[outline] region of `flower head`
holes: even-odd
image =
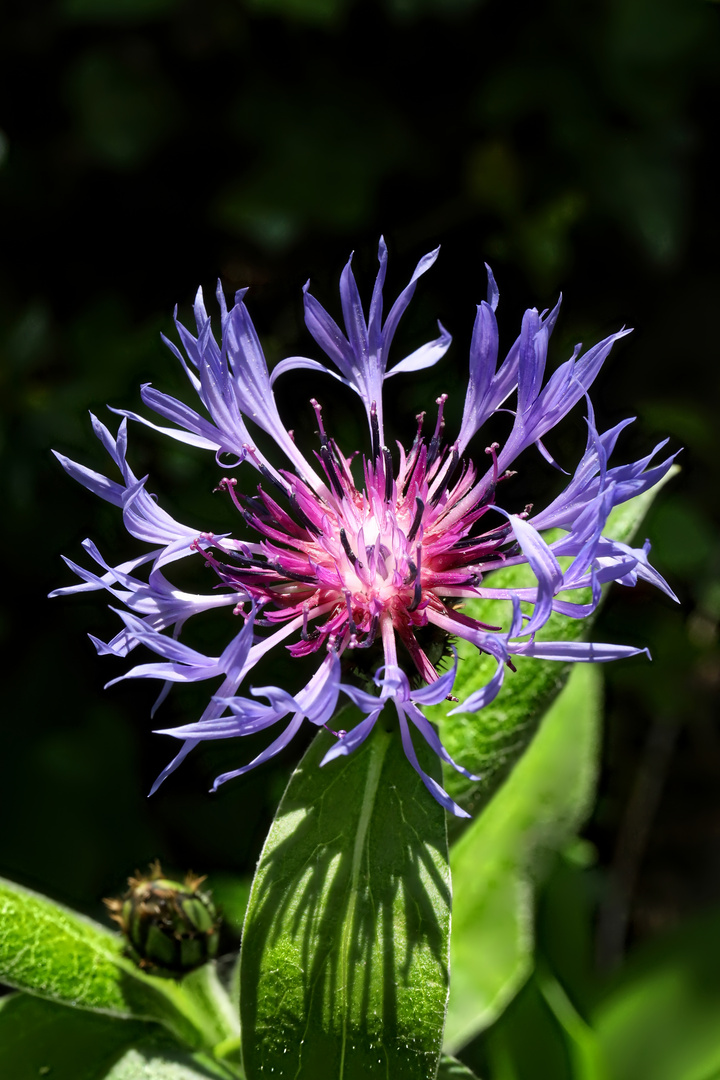
[[[142,390],[143,403],[174,427],[126,411],[116,438],[93,417],[95,432],[121,473],[117,482],[57,454],[67,471],[96,494],[121,507],[127,530],[153,547],[150,553],[113,568],[89,540],[84,546],[99,568],[93,572],[68,563],[83,581],[55,594],[103,588],[113,595],[124,627],[110,643],[94,641],[99,652],[123,656],[143,644],[160,659],[133,667],[120,678],[151,678],[163,681],[162,699],[173,682],[222,679],[197,722],[161,731],[182,740],[181,750],[157,780],[154,790],[199,741],[250,734],[284,722],[281,733],[250,763],[217,778],[215,787],[270,758],[286,745],[304,721],[328,727],[342,693],[365,715],[351,731],[339,733],[323,764],[358,747],[390,701],[396,712],[407,757],[433,795],[451,812],[464,813],[419,766],[410,730],[418,732],[444,760],[464,773],[444,748],[421,709],[451,696],[457,664],[442,674],[428,644],[435,638],[464,638],[497,661],[496,673],[488,684],[457,705],[464,711],[480,710],[496,696],[517,654],[555,660],[607,661],[642,651],[622,645],[537,641],[536,636],[554,610],[574,619],[590,615],[599,601],[602,584],[614,580],[633,585],[640,577],[670,591],[648,562],[648,548],[635,549],[602,535],[611,508],[651,487],[670,467],[672,457],[652,466],[657,451],[631,464],[609,467],[609,458],[626,421],[601,434],[596,427],[587,392],[622,330],[582,353],[581,347],[545,381],[546,352],[560,304],[550,312],[526,311],[519,336],[500,363],[496,283],[488,268],[488,295],[477,310],[470,351],[470,375],[460,430],[455,441],[445,436],[445,394],[437,398],[434,422],[419,415],[412,444],[393,453],[385,440],[383,405],[384,379],[433,365],[447,352],[451,338],[441,326],[439,336],[388,369],[388,353],[401,316],[438,251],[425,255],[383,322],[383,291],[388,251],[380,241],[379,269],[366,320],[350,261],[340,279],[344,332],[305,287],[305,319],[310,333],[334,366],[304,356],[282,360],[270,374],[241,290],[229,310],[219,287],[220,337],[215,338],[200,290],[195,302],[196,335],[175,320],[184,353],[167,340],[204,408],[202,413],[146,384]],[[239,536],[199,534],[165,513],[126,463],[128,417],[173,438],[235,459],[228,471],[255,469],[260,476],[256,496],[239,494],[234,475],[219,480],[238,514]],[[348,452],[326,429],[319,401],[311,399],[319,441],[312,460],[302,453],[279,414],[272,387],[277,377],[301,368],[334,376],[363,399],[370,442],[363,457]],[[583,398],[587,403],[587,448],[561,493],[541,512],[500,506],[499,496],[518,456],[533,444],[554,465],[542,439]],[[318,669],[303,688],[251,687],[249,697],[240,687],[262,656],[282,644],[293,657],[318,655]],[[197,612],[228,605],[241,625],[220,656],[206,656],[177,640],[184,622]],[[168,578],[171,563],[188,558],[205,560],[216,586],[206,596],[182,592]],[[462,612],[463,599],[505,597],[513,603],[509,626],[490,626]],[[536,581],[532,587],[503,591],[484,581],[489,571],[518,563],[528,564]],[[484,423],[500,408],[512,417],[506,441],[465,454]],[[254,425],[269,434],[286,461],[270,461],[252,439]],[[589,586],[592,599],[579,605],[562,594]],[[541,532],[560,529],[560,537],[549,544]]]

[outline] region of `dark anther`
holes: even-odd
[[[316,584],[316,579],[314,575],[310,574],[304,575],[298,572],[292,571],[285,568],[278,568],[277,572],[287,579],[311,585]]]
[[[428,447],[427,466],[428,470],[433,465],[437,457],[444,427],[444,419],[443,415],[445,402],[447,401],[448,394],[442,394],[436,401],[438,408],[438,416],[435,431]]]
[[[301,525],[318,537],[321,535],[321,530],[311,521],[300,507],[297,497],[294,493],[288,493],[288,500],[296,517]]]
[[[370,628],[367,635],[364,640],[355,646],[356,649],[365,649],[370,647],[374,642],[377,632],[379,624],[379,615],[375,614],[372,618]]]
[[[243,556],[231,553],[241,569],[245,569],[253,567],[257,568],[268,569],[270,564],[265,556]]]
[[[407,610],[411,612],[417,609],[421,599],[422,588],[420,576],[418,575],[415,581],[413,599],[411,604]]]
[[[388,447],[383,446],[382,451],[384,461],[385,479],[385,502],[389,502],[392,496],[393,476],[392,458],[391,453]]]
[[[275,476],[273,474],[262,462],[259,466],[259,470],[262,476],[282,494],[287,497],[288,495],[288,488],[286,484]]]
[[[427,461],[427,469],[429,470],[436,460],[438,454],[440,443],[439,437],[433,436],[428,446]]]
[[[423,500],[418,497],[416,499],[416,508],[415,513],[407,538],[411,542],[413,541],[417,533],[421,523],[425,507]]]
[[[422,591],[421,578],[421,564],[422,550],[419,544],[416,550],[417,566],[417,575],[415,579],[413,598],[412,602],[407,611],[414,611],[420,603]]]
[[[460,457],[457,443],[452,448],[452,462],[444,485],[449,488],[453,482],[457,473],[457,471],[460,465]]]
[[[408,559],[409,575],[407,580],[405,583],[410,586],[416,580],[417,574],[417,567],[412,560]]]
[[[344,590],[348,620],[347,627],[352,635],[356,635],[358,628],[354,620],[352,605],[352,597],[350,592],[348,589]]]
[[[452,459],[445,477],[438,487],[430,502],[431,507],[436,507],[444,492],[449,489],[456,475],[460,463],[460,459],[457,444],[452,447]]]
[[[353,566],[357,563],[357,556],[353,550],[349,542],[345,529],[341,527],[340,534],[341,543],[346,554]]]
[[[380,453],[380,440],[379,423],[377,413],[377,407],[375,402],[371,402],[370,416],[371,436],[371,453],[373,460],[377,459]]]
[[[342,498],[344,494],[341,482],[337,471],[337,467],[328,444],[324,443],[321,448],[320,453],[321,458],[325,467],[325,470],[333,490],[338,497]]]

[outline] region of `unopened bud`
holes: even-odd
[[[149,875],[128,878],[129,888],[122,898],[104,900],[112,919],[118,923],[126,938],[128,952],[140,967],[161,974],[181,975],[201,965],[216,955],[219,937],[219,920],[210,894],[199,889],[205,878],[187,874],[184,884],[164,877],[158,861],[151,866]]]

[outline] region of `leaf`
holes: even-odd
[[[148,1038],[148,1024],[136,1021],[128,1021],[82,1011],[24,994],[14,994],[0,1001],[0,1076],[13,1080],[38,1080],[43,1077],[54,1080],[190,1080],[229,1077],[227,1072],[219,1070],[206,1059],[185,1053],[166,1039]]]
[[[446,1049],[457,1050],[499,1015],[532,970],[533,930],[533,888],[545,871],[549,854],[563,846],[588,813],[594,792],[601,713],[601,686],[599,673],[593,665],[577,665],[566,687],[544,719],[532,743],[498,792],[450,850],[454,893],[451,950],[452,981],[446,1029]]]
[[[611,1080],[607,1064],[596,1034],[576,1009],[565,990],[550,968],[545,963],[539,963],[536,968],[535,977],[540,992],[554,1019],[562,1031],[567,1056],[570,1062],[573,1080]]]
[[[222,918],[224,926],[230,929],[235,936],[240,937],[247,908],[251,885],[251,877],[224,872],[216,872],[211,875],[206,886],[211,892],[218,911]]]
[[[570,1041],[565,1030],[557,1019],[533,974],[498,1020],[467,1050],[468,1055],[486,1062],[489,1074],[495,1080],[539,1080],[546,1077],[555,1080],[610,1080],[601,1072],[589,1072],[587,1066],[596,1064],[578,1058],[574,1041]],[[636,1080],[646,1080],[642,1075]]]
[[[516,657],[517,672],[509,672],[497,698],[478,713],[448,714],[454,706],[447,701],[424,710],[429,719],[438,725],[441,737],[451,756],[471,772],[482,775],[479,782],[470,781],[449,768],[444,769],[444,787],[465,810],[475,814],[499,786],[530,741],[542,716],[567,681],[572,664]],[[649,491],[615,508],[611,513],[604,534],[627,543],[635,536],[653,500],[664,485],[679,470],[671,469],[665,477]],[[459,662],[454,694],[461,700],[490,681],[496,669],[496,662],[486,654],[479,654],[474,646],[461,639],[457,643]],[[545,626],[537,635],[538,640],[577,641],[589,636],[595,618],[577,620],[553,613]],[[474,600],[464,603],[463,609],[469,616],[493,625],[509,625],[510,602],[495,600]],[[534,585],[534,578],[526,564],[501,570],[487,577],[486,585],[499,588],[517,588]],[[589,590],[564,595],[580,603],[589,601]],[[451,837],[462,830],[461,822],[451,821]]]
[[[0,1076],[13,1080],[35,1080],[47,1076],[48,1080],[95,1080],[106,1075],[107,1070],[130,1045],[147,1034],[148,1028],[146,1023],[121,1020],[73,1009],[24,994],[13,994],[0,1000]]]
[[[447,997],[450,886],[444,813],[405,758],[398,732],[387,733],[379,721],[370,737],[353,754],[317,768],[332,741],[324,731],[318,734],[292,777],[264,847],[252,889],[241,950],[241,1011],[244,1065],[249,1080],[267,1076],[308,1080],[331,1076],[335,1080],[427,1080],[437,1069]],[[439,773],[434,755],[418,744],[418,756],[425,771]]]
[[[120,1017],[158,1021],[190,1047],[210,1046],[228,1033],[217,1030],[213,1016],[175,980],[145,975],[135,964],[124,956],[122,938],[95,922],[54,903],[49,899],[4,879],[0,879],[0,980],[8,985],[64,1004]]]
[[[104,1075],[103,1080],[229,1080],[238,1074],[230,1073],[204,1054],[191,1054],[163,1043],[149,1040],[127,1050],[108,1073]]]
[[[720,1076],[720,979],[720,909],[715,911],[644,947],[632,957],[603,999],[592,1018],[610,1067],[613,1080],[713,1080]]]
[[[478,1080],[475,1074],[465,1065],[454,1057],[444,1054],[440,1058],[440,1063],[437,1075],[437,1080]]]

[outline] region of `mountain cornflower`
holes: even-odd
[[[182,350],[165,338],[201,403],[201,412],[147,384],[140,391],[143,402],[172,427],[123,410],[117,437],[93,416],[94,431],[120,473],[114,480],[57,454],[67,472],[97,495],[121,508],[127,532],[152,546],[147,554],[112,567],[89,539],[83,545],[98,567],[94,572],[65,560],[82,581],[52,595],[100,589],[110,592],[123,628],[109,643],[93,639],[99,653],[125,657],[142,644],[160,659],[133,667],[119,678],[148,678],[162,681],[161,701],[172,683],[221,680],[198,721],[160,731],[181,741],[181,749],[156,781],[153,791],[199,741],[253,734],[282,723],[282,730],[254,760],[218,777],[213,788],[266,761],[286,746],[305,720],[328,728],[342,694],[360,708],[363,719],[338,737],[321,764],[357,749],[392,702],[407,757],[435,798],[452,813],[467,816],[419,765],[412,741],[419,734],[445,762],[471,776],[451,759],[421,708],[451,696],[458,661],[442,674],[426,650],[429,635],[465,639],[496,660],[496,672],[487,685],[457,704],[455,711],[479,711],[496,696],[517,655],[561,661],[610,661],[642,651],[625,645],[537,640],[552,611],[583,619],[597,607],[602,585],[614,580],[633,586],[641,578],[670,591],[648,562],[648,545],[637,549],[602,536],[611,508],[652,487],[669,469],[673,457],[651,464],[664,443],[638,461],[611,467],[607,464],[627,420],[600,434],[587,393],[615,342],[629,331],[619,330],[583,353],[580,347],[544,381],[548,345],[559,311],[526,310],[519,335],[500,363],[497,318],[498,289],[488,267],[488,298],[478,306],[470,348],[469,379],[460,430],[453,442],[444,437],[444,394],[437,399],[437,416],[428,428],[422,412],[411,446],[393,452],[386,443],[383,404],[384,380],[437,364],[452,340],[440,324],[438,336],[389,368],[392,341],[420,277],[436,262],[437,249],[424,257],[383,321],[383,294],[388,250],[380,240],[378,272],[366,317],[349,260],[340,278],[343,331],[304,286],[305,324],[326,360],[292,356],[270,371],[240,290],[230,310],[219,286],[220,335],[217,340],[200,290],[194,304],[196,335],[175,319]],[[234,475],[218,482],[237,514],[238,536],[202,534],[164,512],[127,462],[127,418],[189,445],[212,451],[224,472],[254,469],[260,482],[253,497],[239,493]],[[327,432],[318,400],[311,398],[320,443],[311,458],[302,453],[279,413],[272,387],[278,378],[299,369],[333,376],[360,396],[368,420],[369,444],[361,458]],[[572,408],[586,400],[587,449],[560,494],[540,513],[513,505],[510,466],[532,445],[553,465],[542,439]],[[196,613],[229,606],[240,626],[219,657],[205,655],[178,640],[184,622]],[[242,686],[261,658],[281,645],[293,657],[318,656],[318,667],[305,687]],[[463,599],[501,597],[512,601],[512,617],[505,627],[490,626],[462,612]],[[172,584],[173,564],[184,559],[202,560],[213,583],[207,595],[186,593]],[[494,587],[488,572],[519,563],[529,565],[535,584],[512,591]],[[506,441],[486,447],[477,437],[486,421],[500,409],[509,416]],[[286,461],[271,461],[254,443],[255,426],[270,436]],[[591,601],[578,605],[562,594],[588,586]],[[541,533],[560,529],[560,537],[549,544]],[[498,501],[501,490],[509,492],[505,507]]]

